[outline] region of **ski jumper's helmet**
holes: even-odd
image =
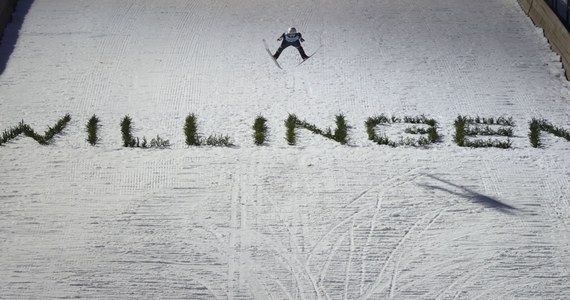
[[[297,32],[295,27],[290,27],[287,32],[288,35],[295,35]]]

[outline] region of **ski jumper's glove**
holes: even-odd
[[[278,41],[282,41],[283,40],[283,36],[281,36],[276,40]]]
[[[301,43],[302,42],[304,42],[306,41],[302,38],[300,38]]]

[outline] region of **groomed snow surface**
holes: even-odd
[[[543,148],[532,148],[528,139],[528,123],[534,116],[570,130],[570,93],[557,56],[514,0],[362,0],[358,1],[242,0],[35,0],[25,19],[4,73],[0,75],[0,130],[16,126],[22,119],[41,133],[69,112],[73,120],[49,147],[22,136],[0,147],[0,299],[94,298],[109,299],[570,299],[570,142],[543,132]],[[425,115],[438,121],[441,142],[427,147],[383,147],[368,141],[364,123],[368,117],[381,114],[400,117]],[[453,122],[458,115],[514,118],[513,149],[459,147],[453,143]],[[290,112],[322,128],[334,127],[335,114],[343,113],[351,129],[347,147],[299,128],[297,146],[287,145],[284,122]],[[286,49],[279,60],[284,70],[277,69],[263,48],[263,38],[276,50],[276,38],[292,24],[303,33],[308,54],[323,45],[313,58],[296,68],[300,58],[295,49]],[[185,146],[183,128],[186,115],[196,113],[202,135],[229,134],[236,145],[232,148]],[[132,117],[136,136],[168,138],[172,145],[168,150],[122,148],[120,121],[126,114]],[[254,146],[251,125],[258,114],[268,119],[269,141],[262,147]],[[85,124],[94,113],[101,119],[100,143],[93,148],[86,141]],[[396,139],[404,127],[383,125],[376,128]]]

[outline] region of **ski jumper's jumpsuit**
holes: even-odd
[[[302,37],[301,33],[296,33],[293,35],[288,35],[287,33],[283,33],[279,39],[277,40],[279,41],[283,40],[281,44],[274,55],[275,59],[277,59],[280,55],[282,51],[286,48],[290,46],[294,46],[299,52],[301,56],[304,60],[308,58],[300,42],[305,40]]]

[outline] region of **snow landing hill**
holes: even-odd
[[[48,147],[22,136],[0,147],[0,299],[96,298],[109,299],[570,299],[570,142],[542,132],[542,148],[530,147],[528,122],[536,116],[570,131],[570,93],[557,56],[514,0],[286,1],[170,0],[35,0],[26,16],[5,70],[0,76],[0,129],[15,127],[22,120],[41,133],[68,112],[73,119]],[[379,114],[398,117],[423,115],[437,120],[440,142],[424,147],[377,145],[368,139],[364,121]],[[511,117],[514,123],[511,149],[458,147],[453,141],[456,116]],[[287,145],[284,122],[291,113],[323,129],[335,126],[335,115],[343,113],[350,128],[348,146],[298,128],[297,146]],[[277,48],[276,38],[291,25],[303,33],[307,53],[323,45],[312,59],[299,67],[296,49],[287,49],[279,60],[285,70],[278,70],[263,49],[262,38]],[[186,147],[183,129],[187,114],[196,114],[201,135],[229,134],[236,147]],[[135,136],[160,137],[171,140],[169,150],[122,148],[120,122],[125,115],[132,117]],[[259,114],[268,119],[269,141],[263,146],[254,146],[251,126]],[[94,113],[101,119],[100,142],[94,147],[86,142],[85,124]],[[375,128],[391,137],[404,136],[402,124],[384,124]]]

